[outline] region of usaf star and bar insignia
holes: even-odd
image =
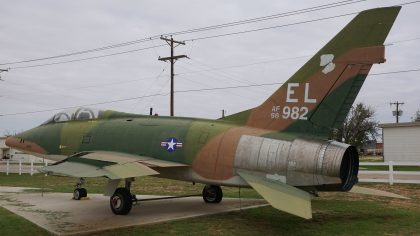
[[[175,137],[169,137],[171,138],[167,138],[166,141],[162,141],[161,143],[161,147],[165,147],[166,151],[170,152],[170,153],[175,151],[178,148],[182,148],[183,144],[183,143],[178,141]]]

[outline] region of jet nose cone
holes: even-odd
[[[38,154],[46,154],[47,152],[44,148],[37,144],[33,142],[26,140],[25,139],[13,136],[6,138],[5,144],[10,147],[13,148],[29,153]]]
[[[19,143],[19,139],[15,137],[11,136],[9,137],[7,137],[5,141],[5,144],[10,147],[12,148],[16,148],[18,143]]]

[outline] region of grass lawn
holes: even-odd
[[[48,232],[29,221],[19,216],[14,214],[7,210],[1,207],[0,208],[0,234],[5,236],[8,235],[48,235]]]
[[[384,161],[383,156],[372,156],[360,155],[359,157],[359,161],[362,162],[382,162]]]
[[[25,187],[44,188],[44,191],[49,192],[73,192],[75,183],[77,182],[77,178],[69,177],[45,176],[42,174],[36,174],[32,176],[28,174],[19,175],[17,174],[9,174],[7,177],[4,173],[0,173],[0,186],[14,186]],[[146,176],[147,177],[138,178],[132,185],[132,192],[139,195],[144,194],[182,195],[191,194],[201,194],[204,185],[198,184],[193,185],[193,183]],[[103,193],[107,180],[104,178],[87,178],[84,186],[88,191],[88,193]],[[241,197],[248,198],[261,198],[253,189],[243,188],[241,191]],[[223,192],[225,197],[238,197],[239,193],[238,188],[223,187]],[[121,186],[124,182],[120,182]]]
[[[391,186],[384,184],[365,184],[364,186],[397,193],[411,198],[410,200],[406,200],[367,196],[345,193],[321,193],[321,197],[313,200],[313,220],[304,220],[276,210],[271,207],[265,207],[209,216],[152,225],[131,227],[102,232],[93,235],[246,235],[420,235],[420,185],[395,185]],[[32,176],[26,175],[21,176],[14,174],[7,176],[0,173],[0,186],[46,187],[48,191],[71,192],[76,179],[72,178],[37,175]],[[149,177],[134,181],[133,191],[137,194],[170,194],[172,195],[201,193],[202,185]],[[15,215],[0,207],[0,235],[45,235],[45,231],[21,217]],[[92,178],[87,181],[86,186],[89,192],[101,192],[105,181],[100,178]],[[224,196],[238,197],[238,188],[224,188]],[[258,197],[257,193],[250,189],[242,189],[241,197]]]
[[[360,170],[375,171],[389,171],[389,166],[360,166]],[[393,166],[393,170],[396,171],[420,171],[420,166]]]
[[[383,157],[381,156],[360,156],[360,162],[383,162]],[[389,166],[379,166],[381,165],[375,166],[365,166],[361,165],[360,168],[361,170],[378,171],[387,171],[389,170]],[[394,165],[393,169],[395,170],[393,171],[420,171],[420,166],[396,166]]]

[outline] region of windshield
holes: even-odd
[[[100,110],[81,107],[82,108],[75,108],[62,111],[56,114],[51,118],[42,124],[42,125],[46,124],[64,122],[74,120],[89,120],[96,119],[100,117],[104,111]]]

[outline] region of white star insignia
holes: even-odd
[[[175,148],[173,147],[177,144],[174,142],[174,139],[171,139],[171,141],[167,143],[168,145],[167,149],[170,150],[170,149],[174,150]]]

